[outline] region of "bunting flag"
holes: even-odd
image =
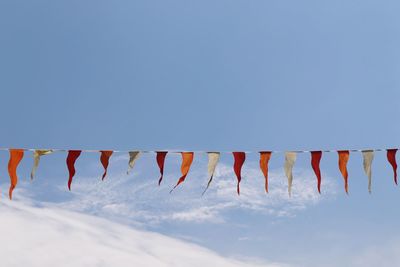
[[[102,176],[102,180],[104,180],[104,179],[107,174],[107,169],[109,164],[109,160],[111,156],[113,153],[113,151],[109,150],[103,150],[99,152],[101,153],[100,160],[102,165],[104,169],[104,172]]]
[[[182,159],[181,170],[182,175],[179,179],[177,183],[174,187],[170,192],[170,193],[180,184],[185,181],[185,179],[190,169],[190,167],[193,161],[194,156],[194,152],[181,152]]]
[[[265,180],[265,190],[267,194],[268,192],[268,167],[269,161],[271,157],[272,152],[268,151],[262,151],[264,152],[259,152],[260,154],[260,168],[264,176]]]
[[[387,158],[393,169],[394,175],[394,181],[396,185],[398,184],[397,181],[397,168],[396,157],[396,153],[398,149],[388,149],[387,152]]]
[[[317,178],[317,188],[319,193],[321,194],[321,182],[322,180],[320,168],[320,163],[322,156],[322,151],[311,151],[311,162],[312,168]]]
[[[369,193],[371,193],[372,179],[372,162],[374,158],[374,152],[371,150],[364,150],[363,152],[362,150],[363,160],[363,164],[364,170],[368,178],[368,189]]]
[[[164,170],[164,165],[166,156],[168,152],[164,151],[159,151],[161,152],[157,152],[156,160],[159,168],[160,173],[160,177],[158,181],[158,182],[159,187],[161,183],[163,178]]]
[[[67,167],[69,172],[68,187],[70,191],[71,189],[72,180],[75,174],[75,166],[74,166],[77,159],[80,155],[82,151],[80,150],[69,150],[68,153],[67,160],[66,158]]]
[[[345,191],[348,195],[348,179],[347,162],[348,164],[349,156],[350,152],[347,150],[340,150],[342,151],[338,151],[339,161],[339,169],[344,179],[345,187]]]
[[[71,190],[72,181],[75,174],[75,163],[82,152],[93,152],[100,153],[100,161],[104,169],[102,176],[102,181],[106,177],[111,156],[115,153],[129,153],[129,160],[127,173],[130,173],[141,153],[156,153],[156,160],[159,168],[160,176],[158,182],[159,186],[163,180],[165,160],[168,153],[180,153],[182,158],[181,169],[182,175],[170,193],[183,182],[188,174],[194,158],[194,153],[207,153],[208,157],[208,183],[202,195],[206,193],[212,182],[217,165],[223,153],[232,153],[234,158],[233,169],[237,179],[237,194],[240,195],[241,171],[246,159],[246,154],[256,152],[211,152],[199,151],[195,152],[161,151],[126,151],[104,150],[75,150],[53,149],[22,149],[0,148],[0,151],[8,151],[10,155],[8,166],[8,170],[10,178],[9,198],[12,199],[12,194],[18,182],[17,172],[17,168],[24,155],[24,151],[32,151],[34,161],[30,176],[33,180],[39,165],[41,156],[50,154],[54,152],[68,152],[66,161],[69,174],[68,183],[68,189]],[[338,164],[340,172],[344,180],[344,186],[346,194],[349,194],[348,185],[348,173],[347,166],[351,152],[358,152],[362,153],[363,159],[363,168],[368,179],[368,190],[371,194],[372,182],[372,165],[376,151],[386,151],[386,157],[393,170],[395,184],[397,185],[397,168],[396,155],[398,148],[393,149],[347,150],[319,150],[309,151],[307,150],[287,152],[281,151],[258,151],[260,156],[259,165],[265,179],[265,192],[268,193],[269,189],[268,172],[270,159],[273,153],[285,153],[284,171],[288,181],[288,192],[291,197],[293,180],[293,170],[297,157],[298,153],[311,153],[311,166],[317,179],[317,190],[321,195],[321,189],[322,177],[320,167],[320,163],[324,152],[333,152],[338,153]]]
[[[127,173],[128,175],[133,168],[136,161],[139,157],[140,155],[140,151],[130,151],[129,154],[129,158],[130,156],[129,160]]]
[[[234,171],[236,175],[237,179],[237,194],[240,195],[240,190],[241,174],[241,170],[243,165],[245,161],[246,156],[245,152],[232,152],[234,157]]]
[[[209,187],[212,181],[215,170],[218,163],[219,162],[220,154],[219,152],[207,152],[208,156],[208,176],[210,177],[206,187],[202,194],[203,196]]]
[[[24,150],[22,149],[10,149],[9,152],[10,156],[8,166],[8,170],[10,178],[9,198],[12,199],[12,194],[17,184],[18,180],[17,172],[17,168],[24,155]]]
[[[289,197],[291,196],[291,192],[292,186],[293,177],[292,170],[295,163],[297,157],[297,153],[295,152],[286,152],[285,155],[285,159],[284,170],[288,180],[288,189]]]
[[[39,164],[41,156],[50,154],[54,151],[50,149],[45,150],[41,150],[37,149],[33,152],[34,162],[32,169],[31,174],[30,176],[32,180],[33,179]]]

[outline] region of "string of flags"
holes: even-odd
[[[190,151],[127,151],[105,150],[74,150],[52,149],[28,149],[0,148],[0,150],[9,151],[8,171],[10,179],[9,198],[12,199],[12,194],[18,182],[17,169],[19,164],[24,156],[25,151],[29,151],[33,152],[33,165],[30,177],[33,179],[38,168],[41,157],[56,152],[67,152],[66,163],[69,175],[68,180],[68,189],[71,190],[72,181],[76,171],[75,164],[82,152],[95,152],[100,153],[100,161],[104,169],[101,179],[104,180],[106,176],[110,158],[115,153],[128,153],[129,157],[127,175],[134,167],[135,163],[142,153],[156,153],[156,161],[159,168],[160,176],[158,180],[159,186],[163,180],[165,159],[168,153],[180,153],[182,158],[181,169],[181,176],[174,187],[170,191],[171,194],[180,184],[184,182],[190,170],[195,154],[202,153],[207,153],[208,157],[208,168],[207,168],[209,180],[203,192],[203,196],[212,183],[215,170],[220,158],[221,153],[232,153],[234,161],[233,169],[237,179],[237,194],[240,195],[241,171],[246,159],[246,154],[256,152],[246,152],[242,151],[226,152]],[[336,152],[338,155],[338,166],[344,180],[344,189],[348,195],[348,175],[347,164],[349,160],[351,152],[361,152],[363,157],[363,167],[368,180],[368,190],[371,194],[372,174],[372,164],[374,157],[374,152],[379,151],[386,151],[387,159],[393,170],[394,181],[397,186],[397,165],[396,158],[397,148],[391,149],[346,150],[292,151],[259,151],[259,166],[265,180],[265,192],[268,193],[268,167],[269,161],[272,155],[278,153],[285,153],[284,171],[288,182],[288,194],[291,195],[292,190],[293,170],[297,157],[297,153],[310,153],[311,166],[315,174],[317,182],[317,189],[320,194],[321,190],[322,177],[320,167],[320,162],[324,152]]]

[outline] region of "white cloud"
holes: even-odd
[[[152,180],[142,178],[142,169],[139,165],[134,171],[134,177],[126,176],[125,172],[118,174],[112,174],[103,182],[97,179],[80,177],[74,181],[72,193],[73,197],[60,203],[63,208],[67,207],[72,210],[83,211],[108,217],[117,217],[138,223],[151,224],[157,224],[163,221],[197,222],[201,223],[206,222],[217,223],[225,222],[226,212],[240,210],[259,213],[277,217],[292,217],[298,212],[308,207],[316,204],[323,199],[336,193],[335,183],[328,177],[324,177],[323,184],[323,195],[318,195],[316,188],[316,180],[312,172],[299,169],[295,170],[292,197],[288,196],[286,178],[281,170],[271,170],[270,175],[270,194],[265,194],[264,189],[264,180],[258,167],[250,162],[243,171],[243,179],[241,185],[241,196],[236,195],[236,179],[230,165],[220,163],[217,168],[213,182],[205,195],[201,196],[207,181],[206,170],[199,168],[193,168],[186,181],[182,184],[170,195],[169,191],[180,175],[176,173],[165,176],[162,186],[158,188],[156,179]],[[60,190],[65,190],[64,183]]]
[[[29,266],[33,267],[40,266],[100,266],[189,266],[219,266],[223,267],[254,266],[284,266],[283,264],[265,263],[253,260],[240,260],[225,258],[203,247],[155,233],[136,230],[126,226],[103,219],[55,208],[38,208],[15,201],[0,202],[0,220],[3,224],[0,228],[1,243],[0,256],[2,266]]]

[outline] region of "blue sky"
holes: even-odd
[[[42,147],[100,149],[127,149],[242,150],[250,151],[265,150],[334,149],[351,148],[386,148],[399,146],[400,52],[400,20],[396,1],[156,1],[1,1],[0,6],[0,116],[1,122],[0,147]],[[157,202],[172,202],[163,206],[171,214],[201,209],[223,202],[243,203],[214,210],[210,220],[198,222],[159,218],[160,222],[144,228],[167,235],[190,239],[225,256],[253,257],[301,266],[318,266],[338,263],[354,265],[343,259],[351,257],[369,258],[378,245],[395,254],[400,247],[400,237],[395,231],[399,217],[395,212],[400,193],[392,180],[392,173],[383,153],[376,153],[373,169],[373,194],[369,196],[360,154],[351,154],[349,165],[350,179],[350,196],[344,195],[342,180],[338,171],[336,154],[324,155],[321,165],[328,186],[320,197],[300,193],[315,182],[309,166],[309,154],[300,154],[295,167],[294,200],[287,200],[280,192],[264,197],[268,207],[245,196],[239,201],[220,194],[231,187],[234,198],[234,176],[227,169],[233,162],[230,154],[224,154],[218,171],[221,184],[204,199],[198,197],[206,178],[206,157],[196,154],[192,175],[178,191],[171,195],[166,192],[179,176],[178,156],[167,159],[169,178],[161,190],[150,182],[158,179],[153,155],[146,155],[138,163],[135,175],[140,176],[131,185],[146,189],[145,194],[111,200],[120,204],[135,201],[145,204],[125,207],[127,210],[107,212],[95,205],[99,201],[83,189],[102,173],[96,155],[83,155],[78,167],[76,192],[66,192],[65,155],[61,153],[44,158],[37,174],[42,177],[30,185],[27,180],[32,160],[27,156],[21,164],[21,194],[31,194],[33,199],[119,221],[123,216],[125,224],[147,223],[148,217],[133,216],[132,212],[157,214]],[[257,155],[248,155],[242,191],[262,190],[262,176],[257,173]],[[276,154],[270,161],[276,188],[284,189],[283,156]],[[123,158],[110,167],[120,186],[113,189],[129,193],[124,182],[125,163]],[[6,152],[0,153],[0,173],[3,195],[7,187]],[[290,209],[293,205],[303,206],[280,218],[274,211]],[[184,200],[189,203],[187,208],[173,206]],[[380,262],[382,253],[378,251],[373,256]],[[86,211],[78,208],[88,202]],[[256,191],[257,200],[263,192]]]

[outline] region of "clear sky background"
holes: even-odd
[[[212,1],[0,1],[0,147],[110,149],[167,149],[232,151],[368,148],[399,148],[400,88],[400,4],[393,1]],[[300,154],[295,169],[294,197],[290,200],[286,196],[282,154],[273,155],[271,183],[278,191],[267,196],[262,192],[263,182],[257,166],[257,154],[248,155],[242,191],[255,193],[236,197],[231,155],[225,153],[217,170],[217,184],[204,199],[199,196],[206,181],[206,156],[196,156],[192,175],[174,195],[167,193],[179,175],[179,156],[167,159],[169,175],[163,188],[156,187],[157,171],[153,155],[146,155],[138,162],[134,181],[126,182],[126,156],[114,159],[111,172],[118,184],[111,193],[112,179],[107,180],[108,187],[96,183],[97,195],[87,188],[101,173],[97,155],[82,155],[76,192],[66,192],[65,155],[61,153],[42,160],[40,168],[41,178],[31,184],[27,180],[32,160],[27,156],[21,167],[22,184],[16,195],[31,194],[33,199],[104,217],[110,220],[198,243],[226,257],[248,257],[300,266],[353,266],[375,263],[400,264],[400,237],[397,233],[399,190],[395,185],[385,154],[376,153],[373,169],[373,194],[369,196],[360,153],[352,153],[349,165],[350,179],[350,196],[343,193],[343,182],[337,169],[337,154],[324,155],[321,165],[326,183],[321,197],[316,194],[314,176],[310,171],[308,154]],[[3,196],[7,189],[7,152],[0,153],[0,174]],[[104,211],[107,200],[125,207]],[[144,189],[132,196],[127,186]],[[176,217],[160,216],[162,208]],[[209,206],[217,208],[201,214]],[[187,200],[187,207],[176,205]],[[119,190],[120,194],[109,196]]]

